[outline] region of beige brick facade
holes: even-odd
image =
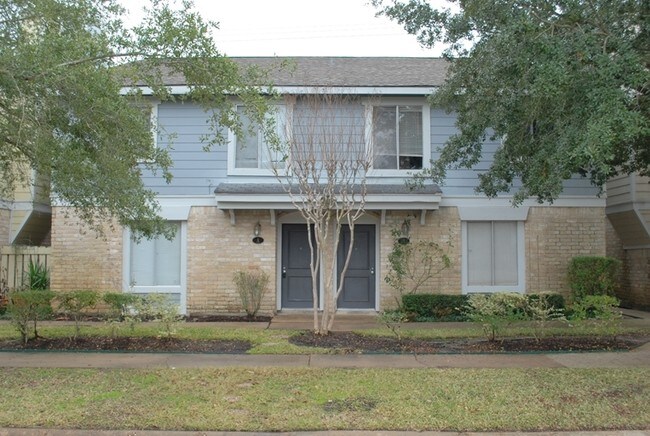
[[[601,207],[584,208],[572,207],[531,207],[525,224],[527,293],[542,292],[557,292],[568,294],[570,290],[567,279],[567,270],[569,262],[574,256],[604,256],[606,251],[605,242],[605,210]]]
[[[270,216],[268,212],[244,211],[237,211],[235,225],[231,224],[229,215],[214,207],[192,207],[188,222],[188,274],[187,283],[188,311],[192,313],[241,312],[242,308],[239,296],[232,282],[234,271],[260,268],[270,275],[270,284],[260,310],[260,314],[269,314],[274,312],[276,305],[275,285],[276,281],[276,228],[270,225]],[[261,245],[252,242],[254,225],[259,221],[261,225],[264,241]]]
[[[423,240],[435,241],[447,253],[451,261],[451,267],[429,280],[419,292],[426,292],[440,294],[459,294],[461,289],[461,224],[457,209],[453,207],[444,207],[434,211],[429,211],[426,216],[424,225],[420,224],[419,211],[417,215],[405,212],[394,212],[387,214],[386,223],[380,226],[380,309],[394,308],[399,294],[383,280],[389,270],[388,257],[393,247],[393,239],[391,231],[400,227],[405,219],[410,219],[410,233],[412,241]]]
[[[73,213],[69,208],[53,207],[52,232],[52,254],[50,258],[51,282],[51,288],[56,291],[80,290],[84,289],[102,291],[122,291],[122,259],[123,253],[122,230],[116,226],[104,226],[105,237],[99,237],[92,231],[87,229]]]
[[[240,269],[261,268],[270,275],[270,287],[262,303],[261,314],[272,314],[277,308],[277,237],[280,229],[281,213],[277,225],[271,226],[269,211],[237,211],[234,226],[229,214],[214,207],[191,207],[187,225],[187,305],[189,313],[242,313],[241,302],[232,281],[233,273]],[[605,217],[603,208],[531,207],[525,224],[526,276],[526,292],[553,291],[567,293],[569,289],[566,277],[568,261],[576,255],[605,255]],[[52,287],[56,290],[78,289],[123,290],[122,278],[123,238],[121,229],[108,229],[104,238],[96,238],[93,233],[84,231],[74,217],[65,217],[62,208],[55,207],[52,231]],[[411,220],[411,240],[428,239],[437,242],[449,255],[453,265],[428,282],[421,292],[456,294],[461,293],[461,256],[462,250],[461,223],[457,207],[443,207],[438,210],[428,212],[424,226],[420,224],[419,212],[387,212],[384,224],[378,224],[379,257],[378,276],[380,309],[395,307],[395,291],[383,280],[388,270],[388,257],[393,245],[392,229],[400,227],[405,218]],[[257,221],[262,225],[263,244],[252,243],[253,229]],[[371,213],[373,222],[380,222],[378,214]]]

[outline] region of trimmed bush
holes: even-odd
[[[569,264],[568,275],[569,282],[574,300],[579,300],[589,295],[606,295],[613,296],[618,285],[621,262],[617,259],[609,257],[584,256],[582,257],[574,257]]]
[[[38,338],[37,325],[37,321],[49,318],[53,313],[51,303],[56,293],[45,290],[27,290],[25,291],[17,291],[9,293],[9,304],[7,310],[10,316],[12,323],[19,332],[23,343],[27,343],[29,338],[30,322],[33,326],[33,332],[34,338]]]
[[[86,310],[94,308],[99,300],[99,293],[91,290],[79,290],[75,291],[70,291],[57,295],[57,300],[59,301],[60,307],[66,314],[72,317],[75,323],[75,339],[79,336],[80,330],[80,322]]]
[[[102,299],[109,307],[109,311],[108,318],[115,321],[122,321],[129,313],[131,307],[141,301],[143,299],[140,295],[129,293],[120,293],[111,292],[103,294]]]
[[[402,303],[403,309],[414,321],[466,321],[467,319],[463,312],[463,308],[468,304],[468,295],[452,295],[430,294],[410,294],[402,296]]]

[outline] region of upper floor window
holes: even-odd
[[[257,170],[265,170],[266,172],[274,168],[281,168],[284,166],[283,159],[283,152],[279,150],[277,145],[271,145],[265,137],[264,132],[260,125],[247,114],[244,106],[237,106],[237,112],[242,125],[242,135],[236,135],[232,131],[230,140],[231,148],[230,152],[231,158],[231,170],[240,170],[245,173],[249,172],[253,173]],[[271,124],[275,127],[277,136],[281,141],[286,135],[283,134],[286,122],[286,117],[284,107],[278,106],[273,114],[268,115],[273,118]]]
[[[396,105],[392,106],[373,106],[372,127],[373,151],[373,165],[374,169],[391,170],[414,170],[423,169],[425,149],[424,151],[423,107],[414,105]]]
[[[157,124],[158,114],[158,102],[153,100],[136,104],[142,113],[142,115],[145,126],[150,133],[151,131],[152,142],[152,146],[155,148],[157,145],[158,128]]]

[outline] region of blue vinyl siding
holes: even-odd
[[[226,181],[227,169],[227,148],[226,144],[214,146],[209,152],[203,151],[204,143],[200,141],[202,136],[210,133],[209,126],[207,122],[208,116],[200,106],[191,103],[167,102],[159,105],[158,110],[158,124],[164,131],[158,139],[158,147],[169,147],[169,153],[174,163],[171,171],[173,178],[170,184],[166,184],[163,178],[159,175],[155,176],[148,172],[144,172],[143,179],[145,185],[161,195],[208,195],[213,193],[216,186],[220,183]],[[171,140],[167,135],[172,135]]]
[[[208,152],[203,151],[202,135],[210,134],[207,120],[208,116],[199,106],[191,103],[168,102],[158,105],[158,124],[169,134],[173,135],[171,146],[169,151],[174,163],[171,171],[173,178],[170,184],[166,184],[162,177],[144,171],[143,178],[145,185],[161,195],[211,195],[219,183],[233,181],[240,183],[245,181],[271,183],[275,182],[274,177],[246,176],[227,176],[227,145],[215,146]],[[483,147],[483,159],[472,169],[448,170],[446,183],[441,187],[445,196],[476,196],[474,190],[478,182],[478,174],[489,167],[499,142],[492,142],[488,140]],[[455,116],[438,109],[431,109],[431,157],[434,161],[439,155],[438,149],[458,130],[455,126]],[[586,179],[577,176],[565,182],[564,195],[575,196],[595,196],[598,190]],[[403,179],[396,177],[377,177],[371,179],[368,183],[403,183]],[[158,147],[170,147],[169,141],[164,133],[158,140]],[[359,118],[363,114],[360,107]]]
[[[478,183],[478,175],[489,168],[493,160],[495,152],[500,145],[500,141],[491,141],[487,139],[483,146],[483,155],[481,161],[471,169],[457,169],[448,170],[445,183],[441,186],[444,196],[477,196],[474,190]],[[442,110],[431,108],[431,140],[432,160],[436,160],[440,154],[438,149],[443,146],[450,136],[458,131],[455,125],[455,114],[448,114]],[[589,180],[576,175],[572,179],[565,181],[563,195],[568,196],[596,196],[599,190],[592,186]],[[520,185],[516,183],[514,189],[517,189]]]

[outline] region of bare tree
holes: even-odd
[[[286,141],[279,141],[277,145],[285,157],[284,164],[276,166],[275,174],[306,223],[309,237],[314,329],[315,333],[325,335],[331,330],[335,317],[337,301],[343,289],[345,277],[353,251],[355,223],[364,213],[367,192],[366,177],[372,162],[370,140],[365,134],[365,107],[358,98],[346,95],[332,94],[323,89],[308,95],[286,97],[286,105],[293,110],[287,117],[286,129],[287,135]],[[350,241],[338,281],[336,256],[339,246],[341,231],[344,225],[350,226]],[[322,273],[323,280],[323,311],[319,318],[319,287]]]

